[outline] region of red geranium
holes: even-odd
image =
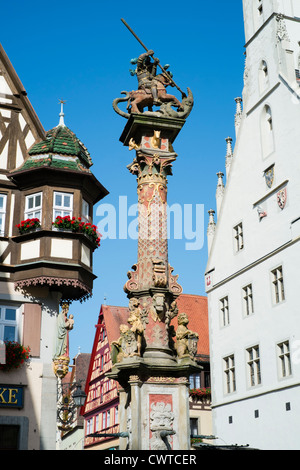
[[[0,370],[7,371],[19,368],[23,363],[29,359],[30,353],[30,347],[25,347],[17,342],[13,341],[5,341],[6,351],[6,364],[0,364]]]
[[[19,230],[20,234],[23,234],[31,231],[34,229],[40,228],[41,227],[40,220],[37,218],[28,218],[28,219],[21,221],[21,223],[16,225],[16,226]]]

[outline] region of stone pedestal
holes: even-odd
[[[135,151],[135,157],[127,169],[137,177],[137,186],[139,213],[138,258],[136,263],[128,273],[128,280],[123,288],[129,299],[129,311],[128,324],[120,326],[120,339],[112,345],[112,359],[114,364],[109,376],[119,382],[122,388],[120,396],[120,432],[128,432],[128,439],[121,438],[121,448],[128,448],[134,450],[188,450],[190,445],[188,377],[200,369],[194,360],[197,349],[198,335],[187,329],[188,319],[184,313],[178,311],[176,300],[182,291],[168,259],[167,220],[167,177],[172,174],[172,165],[178,157],[173,148],[174,140],[184,124],[184,120],[137,114],[132,114],[129,119],[120,139],[131,151]],[[176,319],[178,315],[178,327],[176,331]]]

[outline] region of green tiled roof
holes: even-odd
[[[29,152],[29,156],[44,155],[56,155],[76,157],[86,166],[89,168],[92,164],[92,160],[88,151],[84,145],[68,127],[59,125],[46,133],[46,139],[32,146]]]
[[[66,169],[76,171],[86,172],[90,173],[90,170],[86,166],[82,165],[77,157],[70,160],[60,160],[54,156],[50,155],[40,156],[40,158],[36,158],[30,157],[25,161],[21,168],[17,170],[25,170],[39,168],[44,167],[48,167],[60,169]]]

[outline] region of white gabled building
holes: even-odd
[[[230,158],[230,167],[226,167],[225,189],[220,199],[220,191],[217,191],[217,222],[214,228],[213,213],[210,210],[209,243],[209,257],[205,276],[208,299],[210,330],[210,347],[214,433],[219,439],[216,443],[246,445],[261,449],[300,449],[300,301],[300,131],[300,0],[243,0],[246,47],[243,99],[237,99],[236,136],[233,154],[227,149],[226,161]]]

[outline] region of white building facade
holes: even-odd
[[[213,420],[214,434],[219,438],[218,443],[245,445],[260,449],[299,449],[300,415],[300,311],[299,307],[300,277],[298,271],[300,263],[300,162],[299,158],[300,140],[300,88],[299,84],[300,52],[300,0],[243,0],[246,47],[243,99],[237,99],[236,138],[233,154],[227,149],[225,190],[217,193],[217,222],[215,227],[210,212],[209,239],[209,257],[205,276],[209,313]]]

